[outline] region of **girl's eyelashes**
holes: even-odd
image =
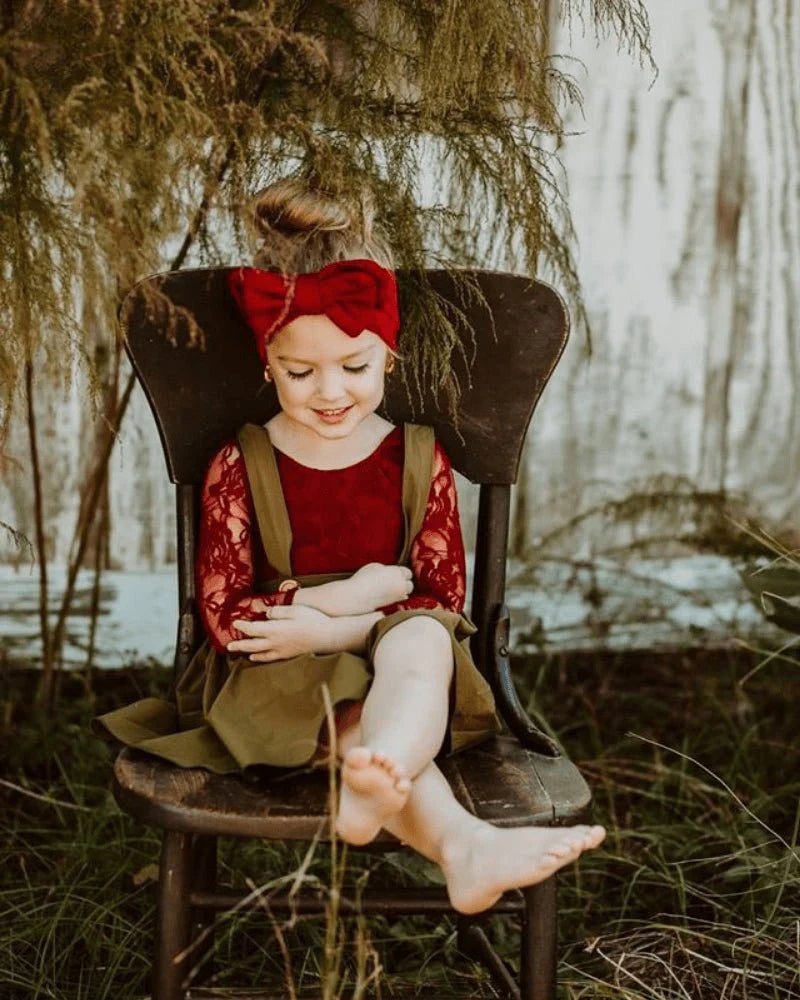
[[[368,369],[370,363],[365,363],[357,367],[343,366],[344,370],[349,373],[358,374],[362,373]],[[287,369],[286,374],[293,379],[304,379],[312,373],[312,369],[300,372],[294,372]]]

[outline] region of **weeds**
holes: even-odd
[[[678,654],[599,654],[518,663],[533,711],[544,713],[595,790],[595,816],[611,826],[608,841],[560,879],[560,1000],[613,997],[617,1000],[773,1000],[800,995],[799,867],[800,755],[795,736],[800,671],[787,667],[753,675],[744,700],[738,682],[754,666],[754,655],[741,650],[686,650]],[[159,838],[120,813],[109,794],[109,752],[85,728],[93,708],[69,697],[58,720],[28,711],[24,690],[4,695],[15,708],[4,739],[0,863],[0,994],[3,1000],[122,1000],[147,996],[152,934],[152,888]],[[390,997],[398,983],[414,982],[422,997],[451,992],[473,997],[494,996],[484,974],[456,952],[454,927],[448,919],[334,920],[323,920],[277,919],[268,912],[269,890],[298,881],[330,887],[332,866],[343,867],[325,846],[227,841],[220,856],[222,881],[258,891],[265,904],[255,914],[233,913],[218,920],[213,959],[216,986],[264,984],[286,996]],[[347,885],[395,885],[437,882],[439,873],[419,860],[391,852],[371,863],[353,850],[346,857]],[[119,673],[107,692],[108,677],[98,678],[99,710],[145,692],[157,674],[127,678]],[[488,926],[499,949],[513,962],[518,941],[513,925],[492,917]]]

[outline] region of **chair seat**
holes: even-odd
[[[183,769],[147,755],[124,748],[118,756],[114,768],[114,794],[121,808],[145,823],[167,829],[202,834],[304,840],[327,836],[329,777],[325,770],[280,777],[276,779],[254,781],[239,775],[217,775],[202,769]],[[472,813],[499,826],[543,825],[575,819],[590,803],[590,790],[574,765],[565,757],[552,758],[523,748],[513,736],[499,736],[475,748],[445,759],[439,763],[459,802]],[[388,834],[381,834],[378,841],[397,842]]]

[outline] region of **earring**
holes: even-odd
[[[385,367],[385,374],[389,374],[394,371],[395,365],[395,360],[394,356],[390,356],[390,357]]]
[[[268,383],[272,381],[272,375],[270,367],[267,362],[264,369],[264,380]]]

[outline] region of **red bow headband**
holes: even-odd
[[[349,336],[356,337],[366,330],[376,333],[393,351],[396,347],[399,319],[396,284],[393,273],[369,259],[336,261],[315,272],[295,275],[249,267],[240,267],[228,272],[228,287],[253,334],[262,361],[266,361],[266,347],[272,337],[298,316],[324,314]]]

